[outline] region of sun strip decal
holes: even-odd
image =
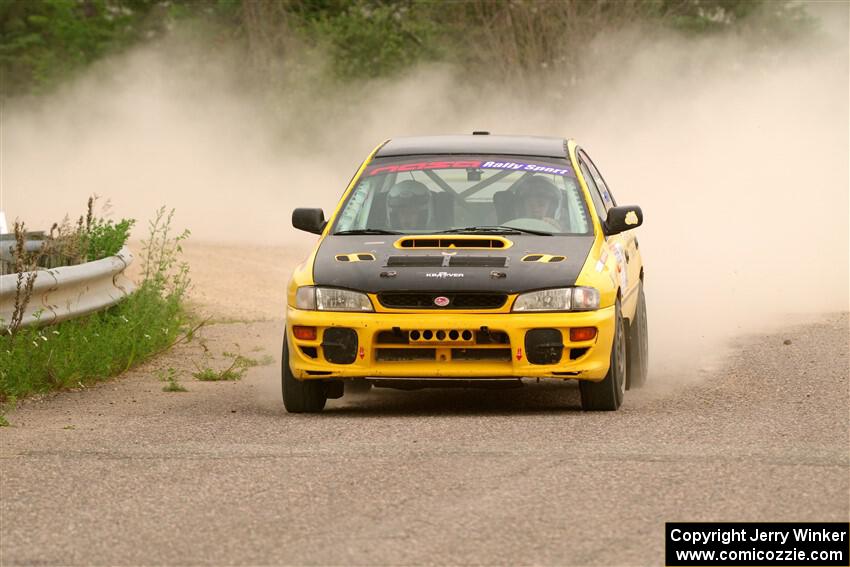
[[[574,170],[570,166],[556,167],[549,165],[509,161],[453,160],[445,161],[426,161],[409,163],[371,166],[366,169],[366,176],[372,176],[383,173],[395,173],[439,169],[492,169],[512,171],[519,171],[575,177]]]

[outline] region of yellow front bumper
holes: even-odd
[[[444,378],[525,377],[547,377],[596,380],[603,379],[608,370],[614,330],[615,310],[613,306],[595,311],[570,313],[468,313],[438,312],[416,313],[354,313],[309,311],[287,308],[286,337],[291,368],[295,377],[303,379],[362,377]],[[401,361],[379,360],[379,349],[401,345],[385,345],[377,342],[379,332],[396,329],[405,330],[426,330],[480,329],[483,325],[493,332],[501,331],[507,334],[510,344],[485,346],[448,340],[412,345],[408,348],[434,348],[436,354],[434,359]],[[528,361],[524,349],[526,331],[537,328],[554,328],[561,331],[564,349],[560,362],[556,364],[533,364]],[[324,358],[321,345],[324,330],[331,327],[346,327],[356,331],[359,345],[357,358],[352,364],[332,364]],[[458,360],[459,352],[497,347],[510,349],[510,360]],[[573,343],[568,336],[571,327],[597,327],[597,335],[593,340]],[[293,325],[317,327],[316,340],[301,340],[293,337]],[[571,349],[588,349],[580,356],[570,359]]]

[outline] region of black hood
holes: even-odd
[[[504,235],[513,245],[507,248],[476,249],[460,248],[397,248],[393,245],[402,236],[388,235],[330,235],[323,240],[317,252],[312,273],[316,285],[344,288],[373,293],[392,291],[487,292],[515,293],[539,289],[570,286],[574,284],[585,262],[594,241],[594,236],[560,236]],[[532,261],[535,255],[544,255],[541,261]]]

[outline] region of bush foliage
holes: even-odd
[[[16,237],[19,241],[13,260],[0,259],[0,274],[17,273],[37,267],[52,268],[75,265],[98,260],[117,254],[126,243],[135,223],[134,219],[122,219],[118,222],[95,215],[96,197],[91,197],[88,201],[87,213],[79,217],[76,223],[72,225],[68,217],[52,226],[48,234],[26,232],[23,223],[16,223]],[[34,241],[40,243],[40,248],[33,251],[24,251],[24,241]]]
[[[672,29],[686,34],[697,35],[739,28],[748,33],[785,38],[807,22],[804,5],[786,0],[538,0],[510,1],[474,0],[6,0],[0,3],[0,94],[15,95],[43,92],[99,59],[138,44],[155,40],[184,27],[206,30],[217,45],[227,41],[242,45],[253,55],[249,59],[272,83],[282,61],[300,58],[298,49],[314,49],[326,54],[332,78],[340,81],[393,75],[421,61],[446,61],[459,65],[465,73],[507,65],[512,69],[569,68],[595,35],[631,25]]]
[[[11,400],[33,393],[78,386],[118,374],[172,345],[186,331],[187,317],[182,301],[189,284],[188,266],[180,260],[181,244],[188,236],[188,231],[176,237],[171,234],[172,214],[161,209],[149,226],[150,236],[144,241],[141,259],[144,277],[136,291],[127,298],[109,309],[84,317],[49,326],[20,328],[16,332],[0,335],[0,402]],[[114,230],[112,236],[99,240],[96,246],[107,251],[118,245]]]

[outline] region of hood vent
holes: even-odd
[[[390,256],[387,260],[387,267],[440,267],[443,265],[444,257],[442,256]]]
[[[340,254],[335,256],[336,261],[343,262],[373,261],[375,260],[375,256],[370,253],[353,253],[351,254]]]
[[[457,235],[443,237],[435,236],[402,238],[396,242],[396,247],[404,249],[417,248],[447,248],[451,249],[460,248],[495,249],[502,249],[510,247],[512,244],[509,240],[499,237],[488,237]]]
[[[537,254],[529,254],[522,258],[523,262],[553,263],[561,262],[567,259],[563,256],[559,255]]]
[[[421,255],[419,256],[390,256],[387,260],[387,267],[471,267],[494,268],[503,268],[507,266],[508,262],[508,257],[478,256]]]
[[[451,267],[487,267],[491,268],[502,267],[506,267],[508,258],[506,257],[480,256],[451,256],[447,265]]]

